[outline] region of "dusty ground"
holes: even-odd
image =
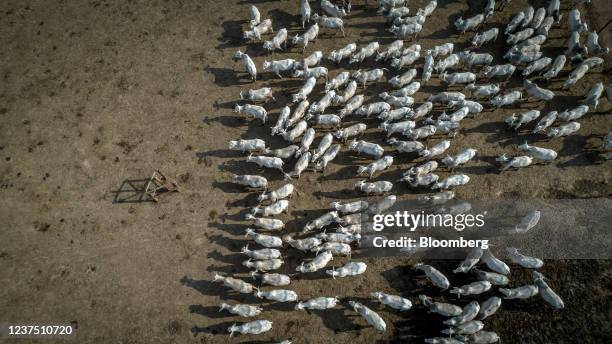
[[[215,272],[247,277],[247,270],[238,264],[244,258],[236,252],[244,245],[242,214],[256,197],[229,183],[231,173],[255,173],[259,170],[242,162],[243,157],[226,149],[229,139],[268,137],[269,128],[234,115],[231,110],[240,90],[268,85],[286,93],[300,86],[300,81],[263,75],[256,84],[248,83],[240,65],[230,60],[236,50],[246,48],[239,38],[250,1],[6,1],[0,3],[0,54],[2,82],[0,88],[1,223],[0,258],[0,322],[77,322],[79,343],[171,343],[271,341],[290,338],[297,343],[321,342],[340,343],[413,339],[418,342],[437,333],[439,320],[418,308],[404,315],[371,304],[388,322],[388,331],[380,335],[344,306],[325,313],[294,312],[289,305],[265,304],[265,318],[274,321],[274,329],[265,335],[228,338],[224,328],[240,319],[216,311],[220,301],[256,302],[254,297],[233,294],[210,280]],[[501,152],[515,153],[514,144],[542,138],[507,131],[502,120],[516,109],[484,112],[478,119],[466,119],[463,131],[454,139],[451,154],[469,146],[480,149],[477,161],[462,169],[472,177],[472,183],[457,190],[461,199],[610,197],[610,163],[602,163],[594,150],[612,124],[609,104],[603,99],[597,111],[580,120],[582,128],[576,135],[540,144],[560,151],[558,162],[499,175],[492,161]],[[505,343],[605,343],[611,337],[610,290],[612,286],[610,261],[548,261],[543,271],[566,303],[565,311],[553,311],[538,300],[503,304],[501,312],[486,321],[487,329],[498,332]],[[303,299],[325,294],[354,299],[364,298],[374,288],[414,298],[425,285],[408,267],[406,259],[368,259],[368,273],[349,280],[331,280],[318,275],[294,281],[291,286]],[[356,158],[344,151],[323,176],[309,172],[296,182],[297,196],[292,199],[288,231],[294,231],[336,199],[357,197],[346,191],[354,181]],[[383,30],[382,20],[357,0],[348,19],[346,39],[326,32],[307,51],[329,51],[354,40],[361,45],[376,39],[385,44],[392,40]],[[159,203],[117,202],[117,192],[126,180],[144,180],[156,168],[178,179],[184,191],[163,197]],[[439,8],[426,23],[420,41],[425,49],[450,40],[459,43],[470,37],[457,37],[447,26],[462,12],[472,15],[482,9],[484,1],[457,2],[439,1]],[[575,104],[596,80],[609,84],[609,58],[603,69],[590,73],[569,91],[560,91],[552,104],[529,103],[521,107],[563,109]],[[276,28],[285,27],[297,32],[297,1],[255,1],[264,17],[272,17]],[[589,26],[600,29],[612,12],[603,0],[586,7]],[[566,31],[553,28],[547,51],[555,57],[565,44]],[[516,0],[505,11],[495,14],[491,25],[500,26],[528,2]],[[399,157],[393,170],[375,179],[397,178],[401,170],[413,164],[411,157]],[[303,256],[289,250],[284,272],[292,271]],[[265,57],[258,44],[245,46],[260,67]],[[418,101],[441,89],[436,79],[416,96]],[[273,120],[287,98],[279,93],[278,102],[267,105]],[[406,199],[415,198],[414,192],[400,185],[395,193]],[[517,284],[530,280],[527,274],[518,270],[511,276]],[[282,183],[280,173],[267,173],[273,188]],[[602,43],[611,47],[610,26],[600,34]],[[499,57],[503,49],[501,37],[493,48]],[[300,56],[298,49],[272,57]],[[369,87],[365,94],[376,95],[382,87]],[[411,10],[422,6],[426,1],[411,1]],[[450,262],[439,262],[442,271],[450,271]],[[557,91],[562,81],[553,81],[548,87]],[[378,128],[365,137],[378,140]],[[281,139],[270,140],[270,145],[281,148]],[[519,87],[519,79],[512,80],[507,88]],[[546,1],[533,1],[536,9]],[[567,14],[567,1],[561,7]]]

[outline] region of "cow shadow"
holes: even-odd
[[[191,314],[198,314],[208,318],[216,319],[223,318],[227,318],[229,313],[225,313],[217,306],[204,306],[197,304],[193,304],[188,307]]]
[[[215,335],[222,334],[227,336],[229,332],[226,330],[235,323],[233,322],[225,322],[217,324],[206,327],[201,327],[195,326],[190,329],[192,330],[190,330],[194,337],[196,337],[201,333],[205,333]]]

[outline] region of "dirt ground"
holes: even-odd
[[[301,56],[299,48],[266,56],[258,43],[246,45],[240,38],[250,3],[256,3],[264,18],[271,17],[275,28],[287,27],[292,34],[298,32],[298,1],[40,1],[5,0],[0,3],[0,158],[0,285],[0,323],[76,323],[78,343],[259,343],[289,339],[296,343],[364,343],[393,341],[416,342],[439,333],[441,320],[417,307],[403,315],[364,300],[388,322],[387,332],[379,334],[344,305],[326,312],[293,312],[293,305],[263,303],[263,318],[274,321],[274,329],[264,335],[228,337],[226,327],[243,320],[217,311],[220,301],[259,303],[253,295],[236,295],[211,279],[215,272],[248,278],[248,269],[241,267],[245,209],[255,204],[256,195],[230,183],[231,173],[261,173],[258,169],[243,162],[244,156],[226,149],[230,138],[269,138],[269,126],[243,119],[231,112],[241,90],[269,85],[277,95],[277,101],[266,105],[272,121],[302,81],[290,78],[280,79],[264,72],[255,84],[249,82],[240,64],[230,61],[237,48],[253,56],[259,69],[264,60]],[[597,150],[605,133],[612,127],[611,104],[602,98],[598,109],[581,119],[581,131],[567,138],[546,141],[540,136],[508,131],[502,119],[520,109],[487,110],[476,118],[462,121],[463,128],[449,149],[452,154],[470,146],[479,149],[478,159],[460,170],[472,177],[471,183],[456,190],[460,199],[610,197],[610,163],[599,160]],[[498,332],[504,343],[606,343],[612,335],[612,263],[608,260],[547,261],[541,272],[550,277],[550,284],[565,300],[566,310],[554,311],[538,299],[503,304],[499,313],[485,321],[487,330]],[[361,300],[374,289],[401,294],[415,301],[417,293],[434,291],[408,267],[413,263],[405,258],[367,259],[368,271],[357,278],[332,280],[319,273],[303,278],[296,276],[290,287],[303,299],[324,295]],[[298,193],[292,198],[289,214],[282,217],[291,233],[339,199],[353,199],[358,196],[348,190],[355,181],[355,165],[364,161],[343,150],[324,175],[308,172],[294,182]],[[353,41],[361,45],[377,40],[383,45],[392,41],[381,17],[361,1],[356,1],[346,23],[347,38],[326,30],[306,50],[327,52]],[[462,13],[468,17],[482,10],[485,1],[439,1],[438,8],[425,24],[419,42],[425,49],[450,40],[460,49],[472,35],[458,36],[448,25]],[[561,109],[575,106],[596,80],[610,84],[610,60],[608,56],[604,66],[588,74],[568,91],[560,88],[570,69],[566,66],[559,79],[545,85],[559,95],[549,104],[530,102],[520,108]],[[557,162],[499,174],[493,158],[502,153],[517,153],[515,145],[527,139],[560,152]],[[177,179],[183,191],[162,196],[159,203],[126,201],[127,180],[139,186],[156,168]],[[580,6],[590,28],[600,29],[611,17],[612,11],[603,0]],[[544,51],[552,58],[564,50],[567,31],[554,26]],[[527,6],[526,0],[515,0],[502,12],[496,12],[489,26],[503,27],[515,13]],[[374,180],[396,180],[403,170],[419,161],[409,156],[397,156],[394,167]],[[282,271],[290,274],[305,256],[288,249]],[[436,75],[416,96],[417,102],[442,89]],[[496,42],[479,50],[494,51],[498,64],[504,49],[502,34]],[[511,278],[516,285],[531,281],[527,272],[515,268]],[[415,199],[415,192],[398,183],[394,192],[402,199]],[[283,184],[281,173],[265,172],[273,188]],[[601,44],[612,47],[611,26],[600,33]],[[380,142],[380,128],[370,130],[364,138]],[[367,87],[366,96],[377,95],[386,85]],[[434,264],[449,273],[456,263],[445,261]],[[279,137],[268,140],[273,149],[285,145]],[[410,1],[411,12],[424,5],[427,1]],[[518,88],[521,80],[517,78],[505,85],[506,89]],[[562,1],[562,10],[566,18],[570,2]],[[531,1],[534,7],[546,6],[547,1]],[[375,128],[378,121],[371,119],[365,122]],[[340,266],[346,259],[335,259],[333,265]]]

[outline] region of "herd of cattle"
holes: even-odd
[[[346,117],[361,119],[378,118],[386,144],[399,154],[413,154],[427,161],[406,170],[400,181],[414,188],[430,188],[432,193],[419,195],[419,200],[439,204],[456,197],[453,189],[469,183],[470,176],[458,172],[441,180],[435,172],[440,164],[452,169],[470,162],[479,152],[474,148],[467,148],[453,156],[445,154],[465,118],[476,116],[486,107],[498,108],[512,106],[528,98],[549,103],[556,93],[537,84],[532,77],[539,76],[539,83],[557,78],[567,65],[571,70],[562,88],[570,88],[589,72],[601,66],[609,49],[599,45],[597,31],[591,31],[581,17],[578,3],[566,15],[560,11],[560,0],[551,0],[547,8],[528,7],[515,15],[505,28],[506,64],[493,65],[493,54],[473,51],[491,44],[498,39],[500,28],[486,26],[495,11],[503,10],[509,1],[503,1],[497,8],[494,0],[487,1],[482,13],[469,18],[460,17],[453,23],[457,32],[477,31],[471,42],[472,49],[456,52],[454,43],[447,43],[424,50],[416,41],[428,18],[434,14],[438,2],[434,0],[411,16],[407,0],[379,0],[378,14],[383,15],[389,25],[388,32],[398,38],[384,48],[376,41],[359,48],[354,42],[326,54],[317,50],[301,60],[287,59],[263,62],[261,71],[305,80],[302,87],[291,96],[291,103],[284,106],[271,129],[271,135],[281,137],[289,144],[286,148],[270,149],[263,138],[241,139],[229,142],[229,148],[247,153],[246,162],[281,171],[287,183],[276,190],[268,191],[268,179],[261,175],[233,175],[232,181],[251,190],[265,190],[246,218],[255,228],[246,228],[246,236],[262,248],[250,250],[248,245],[241,250],[248,258],[243,264],[261,284],[276,287],[288,286],[293,278],[325,269],[330,278],[350,277],[364,273],[368,266],[364,262],[351,260],[343,266],[327,268],[334,256],[350,256],[353,245],[359,244],[362,234],[371,230],[370,215],[383,213],[395,204],[397,197],[389,194],[394,188],[393,182],[360,180],[353,187],[362,195],[383,197],[375,201],[334,202],[327,213],[308,222],[298,234],[277,235],[285,228],[285,222],[274,217],[289,210],[289,197],[296,191],[290,180],[309,170],[322,171],[344,148],[374,161],[357,168],[357,175],[370,178],[392,166],[394,160],[380,144],[358,139],[369,127],[362,122],[342,127]],[[564,302],[548,285],[544,276],[536,270],[544,265],[542,260],[521,254],[516,248],[508,248],[506,257],[518,268],[532,269],[533,283],[509,289],[510,267],[488,249],[474,248],[452,273],[473,274],[475,282],[452,288],[447,277],[433,266],[419,263],[413,268],[424,273],[433,285],[458,297],[491,293],[484,302],[471,301],[463,307],[444,302],[435,302],[431,296],[419,295],[415,300],[378,291],[370,293],[373,299],[399,312],[409,311],[417,301],[424,307],[445,317],[443,335],[425,339],[425,343],[493,343],[501,340],[495,332],[484,331],[484,320],[500,308],[503,299],[527,299],[538,295],[555,309],[564,308]],[[336,30],[344,36],[346,17],[351,13],[352,1],[320,1],[320,14],[312,13],[309,0],[301,0],[300,10],[303,33],[290,37],[286,28],[273,29],[272,19],[262,19],[256,6],[251,6],[249,28],[242,33],[245,40],[258,43],[268,34],[275,34],[263,43],[263,51],[286,50],[288,43],[306,50],[309,43],[316,40],[320,29]],[[543,114],[537,109],[512,114],[505,122],[515,131],[532,124],[532,135],[546,135],[551,141],[580,131],[579,119],[597,108],[605,90],[608,101],[612,100],[612,86],[597,81],[578,105],[560,112],[553,111]],[[324,310],[337,307],[344,302],[335,297],[324,296],[303,300],[291,289],[262,290],[243,280],[217,274],[213,278],[235,291],[275,302],[294,302],[296,310]],[[557,159],[557,151],[525,143],[517,146],[525,155],[514,156],[502,155],[497,158],[501,170],[524,168],[534,163],[547,163]],[[268,113],[263,104],[276,98],[270,87],[240,91],[241,103],[235,106],[235,112],[268,123]],[[545,56],[541,49],[554,25],[568,29],[567,52],[558,56]],[[281,247],[287,255],[293,249],[316,254],[295,268],[296,277],[272,272],[283,267]],[[434,74],[449,88],[459,85],[462,89],[434,94],[417,106],[413,97]],[[362,303],[350,299],[346,304],[379,331],[385,331],[386,323],[380,315]],[[378,62],[382,67],[339,72],[332,78],[329,69],[320,65],[324,57],[338,66],[345,61],[349,64],[360,64],[367,59]],[[271,330],[273,323],[266,319],[231,325],[229,333],[258,334]],[[246,318],[261,316],[262,308],[255,305],[221,303],[221,310]],[[366,97],[357,91],[387,77],[389,90],[378,94],[380,99],[366,103]],[[233,57],[241,62],[253,81],[257,80],[259,70],[249,55],[239,50]],[[504,82],[516,74],[520,69],[524,88],[503,92],[503,85],[490,80]],[[612,130],[601,143],[603,159],[612,159]],[[324,94],[314,101],[313,92],[319,79],[325,79]],[[443,134],[448,137],[427,146],[425,141]],[[429,114],[438,106],[445,106],[445,111],[436,117]],[[424,60],[419,82],[416,64],[422,56]],[[292,170],[285,169],[285,162],[294,159]],[[317,131],[324,133],[314,148]],[[366,10],[373,10],[373,4],[366,3]],[[415,43],[405,47],[406,40]],[[391,77],[391,70],[400,72]],[[580,41],[586,35],[585,45]]]

